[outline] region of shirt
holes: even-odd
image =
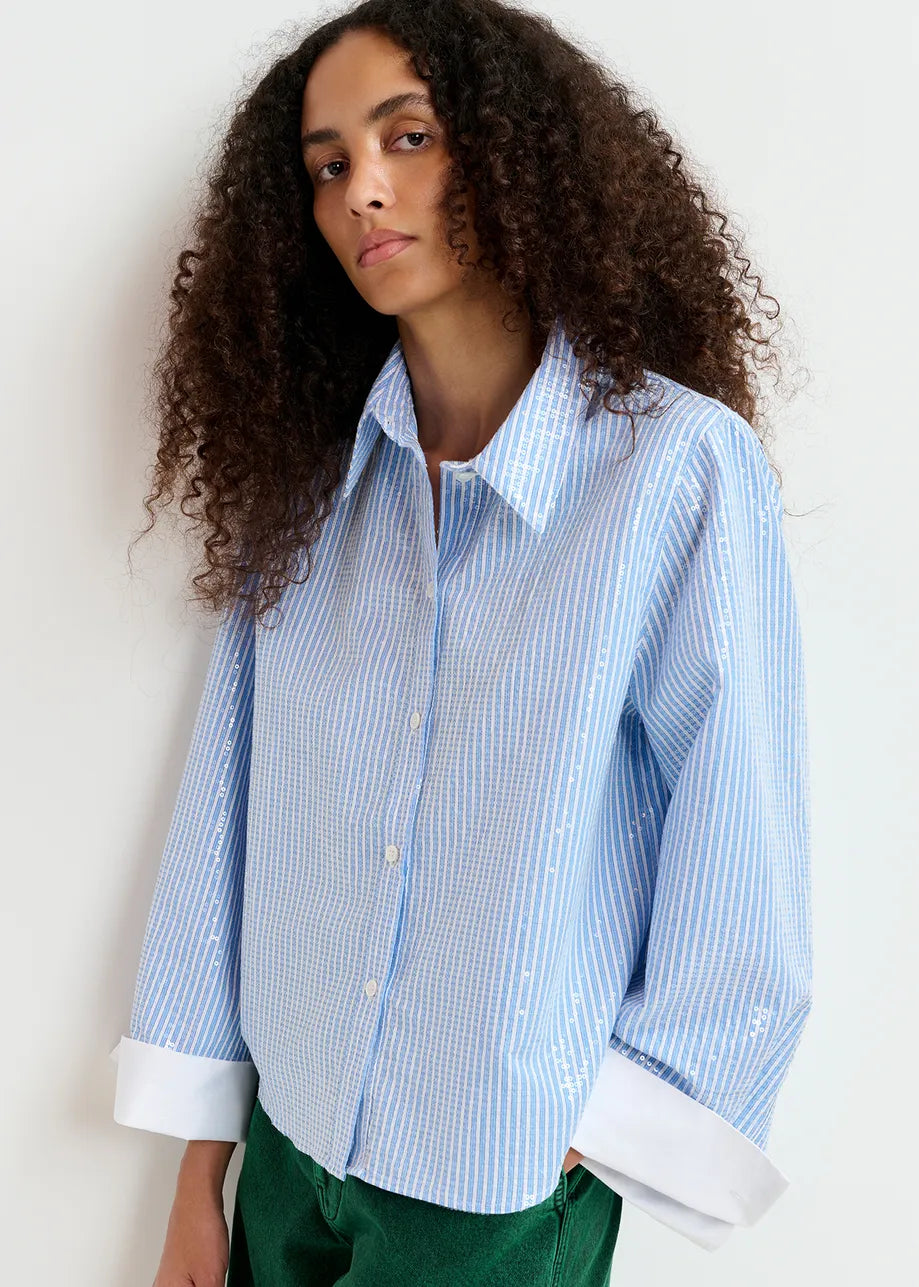
[[[654,1218],[709,1250],[762,1216],[789,1183],[765,1152],[773,1110],[812,1003],[808,777],[802,643],[776,484],[752,425],[719,401],[648,370],[648,399],[587,400],[581,367],[559,316],[528,385],[496,433],[473,459],[441,462],[439,540],[403,348],[397,340],[371,387],[305,582],[286,586],[268,625],[248,623],[237,604],[221,613],[143,941],[129,1031],[116,1048],[115,1120],[185,1138],[244,1140],[255,1093],[278,1129],[331,1173],[463,1211],[504,1214],[544,1201],[553,1191],[569,1146],[585,1154],[584,1167]]]

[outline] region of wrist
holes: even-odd
[[[176,1189],[192,1191],[199,1195],[203,1192],[222,1202],[223,1186],[230,1159],[235,1148],[235,1142],[227,1141],[193,1140],[188,1143],[180,1164]]]

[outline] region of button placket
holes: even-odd
[[[364,1132],[367,1124],[373,1117],[374,1079],[376,1069],[370,1072],[365,1091]],[[387,843],[382,856],[387,865],[394,870],[398,866],[402,853],[402,846],[394,843]],[[371,999],[382,994],[381,990],[385,983],[376,978],[366,979],[362,989],[366,996]],[[422,730],[424,718],[423,711],[415,709],[409,713],[408,724],[410,732]],[[429,602],[436,600],[436,581],[432,578],[424,581],[424,593]],[[423,772],[416,775],[415,788],[415,796],[419,793]],[[433,628],[436,632],[438,615],[435,603],[434,621]],[[474,471],[467,471],[464,477],[472,477]],[[417,808],[417,797],[413,803]]]

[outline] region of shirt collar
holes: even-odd
[[[602,387],[587,407],[580,384],[581,364],[568,340],[560,315],[552,324],[540,362],[511,412],[483,449],[463,466],[480,474],[538,533],[544,530],[561,484],[572,434],[578,421],[597,407]],[[410,380],[400,339],[396,341],[369,391],[358,425],[342,494],[346,498],[354,489],[382,429],[396,443],[420,453]]]

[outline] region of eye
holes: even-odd
[[[340,166],[346,163],[336,159],[327,163],[318,169],[315,174],[315,181],[321,185],[332,181],[340,176],[340,171],[327,177],[321,177],[323,172],[333,166]],[[432,140],[434,136],[424,131],[418,130],[404,132],[396,138],[396,143],[402,139],[423,140]],[[410,147],[397,149],[401,151],[416,151],[425,150],[428,144],[421,142]]]
[[[424,139],[431,138],[432,136],[422,131],[410,131],[404,133],[396,140],[397,142],[402,138],[411,138]],[[414,147],[406,150],[421,150],[421,147]]]
[[[317,183],[321,184],[329,182],[330,178],[321,178],[322,172],[332,166],[345,164],[340,161],[332,161],[323,166],[316,172],[315,177]],[[337,174],[330,177],[335,178],[339,176]]]

